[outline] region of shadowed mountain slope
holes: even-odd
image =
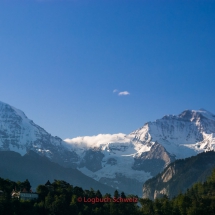
[[[63,180],[73,185],[74,186],[78,186],[84,189],[88,189],[92,188],[95,190],[99,190],[103,193],[112,193],[115,191],[110,187],[106,186],[88,177],[76,169],[69,168],[65,168],[57,164],[52,162],[47,158],[45,156],[41,156],[32,151],[29,152],[23,156],[15,152],[9,151],[0,151],[0,177],[9,179],[15,181],[23,181],[27,179],[29,180],[33,188],[35,188],[40,184],[45,184],[49,179],[52,183],[54,179],[59,180]]]
[[[171,198],[177,195],[181,192],[185,192],[189,188],[196,182],[204,182],[211,173],[213,168],[215,168],[215,151],[210,151],[208,152],[204,152],[192,157],[184,159],[180,159],[170,164],[165,168],[163,172],[145,182],[143,188],[143,197],[153,199],[160,197],[165,194]]]

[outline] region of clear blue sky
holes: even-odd
[[[129,133],[142,126],[145,122],[154,120],[168,114],[178,114],[186,109],[195,109],[204,108],[215,113],[215,1],[181,0],[168,1],[140,0],[55,0],[0,0],[0,100],[24,111],[27,116],[50,133],[63,138],[90,135],[95,135],[101,133]],[[125,95],[118,94],[126,91],[131,94]]]

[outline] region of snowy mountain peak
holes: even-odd
[[[204,118],[208,118],[206,119],[214,120],[215,122],[215,115],[208,111],[202,108],[198,110],[186,110],[182,112],[179,116],[181,118],[186,119],[192,121],[203,117]]]
[[[77,157],[77,155],[71,152],[68,152],[67,148],[64,146],[64,142],[58,137],[54,137],[39,126],[35,124],[32,120],[28,119],[22,111],[15,108],[5,103],[0,102],[0,151],[14,151],[19,153],[22,155],[26,154],[30,150],[31,150],[43,155],[49,158],[53,161],[60,163],[64,165],[66,162],[70,161],[71,157]]]
[[[27,119],[27,118],[23,111],[17,109],[7,104],[0,101],[0,117],[11,117],[11,115],[14,116],[20,117],[20,120]]]

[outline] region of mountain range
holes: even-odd
[[[86,136],[63,140],[58,137],[54,137],[32,121],[28,119],[23,112],[7,104],[0,102],[0,151],[15,151],[24,156],[30,150],[35,152],[40,155],[47,157],[51,161],[57,163],[64,167],[72,168],[76,168],[84,174],[98,181],[111,187],[123,190],[127,193],[133,193],[142,196],[142,186],[144,182],[159,173],[172,162],[177,159],[186,158],[197,154],[201,152],[215,150],[215,115],[203,109],[197,110],[186,110],[178,115],[167,115],[153,122],[147,122],[140,128],[126,135],[121,133],[112,135],[108,134],[100,134],[96,136]]]

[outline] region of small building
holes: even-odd
[[[24,200],[34,200],[38,198],[38,193],[29,192],[29,193],[24,192],[20,192],[19,195],[19,199]]]
[[[31,192],[27,192],[26,189],[21,190],[23,191],[18,191],[18,192],[14,190],[12,191],[11,196],[13,198],[17,198],[23,200],[34,200],[38,198],[38,193],[30,191]]]

